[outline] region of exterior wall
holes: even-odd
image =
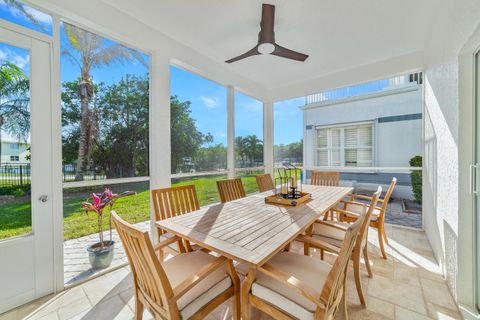
[[[425,56],[425,149],[424,172],[424,227],[436,257],[444,271],[448,284],[459,303],[472,311],[472,315],[477,313],[474,291],[475,281],[474,247],[472,210],[468,187],[468,164],[472,162],[471,154],[472,115],[462,110],[462,114],[459,113],[459,101],[472,96],[472,90],[459,93],[459,55],[479,23],[480,2],[472,0],[446,2],[439,15],[428,42],[428,46]],[[463,130],[468,136],[459,140],[459,131]],[[462,198],[461,206],[466,210],[459,211],[459,193]],[[465,78],[472,79],[472,68]],[[480,46],[480,37],[477,41],[476,47]],[[459,144],[464,150],[459,153]],[[462,164],[460,172],[458,163]],[[467,235],[468,239],[460,240]],[[468,59],[474,58],[472,54]],[[467,313],[462,310],[467,318]]]
[[[29,154],[28,149],[27,151],[28,145],[26,144],[14,142],[4,141],[2,143],[0,163],[2,165],[9,164],[13,165],[18,164],[25,164],[31,162],[26,158]],[[19,161],[11,161],[11,156],[19,156]],[[20,144],[18,150],[11,147],[16,144]]]
[[[422,154],[422,122],[420,118],[408,120],[400,116],[409,115],[418,115],[422,113],[422,93],[421,86],[415,85],[398,89],[394,89],[384,92],[363,95],[342,100],[312,105],[308,105],[304,108],[305,116],[305,125],[309,128],[306,132],[304,139],[307,151],[305,162],[307,166],[315,166],[315,126],[324,126],[340,124],[348,125],[349,123],[370,121],[374,122],[375,134],[375,161],[374,166],[395,167],[408,167],[410,158]]]
[[[367,94],[336,101],[325,102],[304,107],[305,124],[307,129],[304,136],[305,146],[305,166],[315,166],[315,127],[360,122],[372,122],[374,126],[374,167],[409,167],[409,160],[416,155],[422,155],[422,91],[420,85],[409,85],[376,93]],[[393,174],[389,173],[371,172],[373,173],[342,173],[341,178],[344,182],[351,181],[356,186],[376,188],[379,184],[388,187],[393,176],[398,178],[398,186],[395,191],[397,197],[413,198],[410,182],[410,177],[408,173]]]

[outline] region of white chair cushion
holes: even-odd
[[[359,205],[349,204],[347,204],[347,208],[346,211],[353,213],[352,216],[356,216],[356,217],[360,216],[363,212],[363,206]],[[371,217],[371,221],[377,221],[380,214],[380,210],[376,209],[374,209],[374,210]],[[368,210],[369,205],[365,208]]]
[[[319,223],[315,223],[312,236],[313,238],[319,240],[324,241],[337,247],[341,248],[345,234],[345,231],[325,224]],[[340,226],[348,227],[350,225],[347,223],[332,221],[331,223],[330,221],[327,223],[336,224]]]
[[[252,286],[252,294],[257,297],[271,304],[298,319],[314,319],[315,310],[317,306],[312,302],[304,297],[288,286],[258,271],[257,277]],[[290,252],[281,252],[274,256],[268,263],[307,284],[313,289],[318,290],[318,297],[319,297],[332,266],[326,262],[310,257]]]
[[[226,290],[232,285],[231,279],[226,272],[225,265],[210,274],[196,285],[177,301],[178,307],[181,313],[183,319],[188,319],[196,312]],[[201,268],[218,258],[201,251],[181,254],[173,257],[162,264],[173,289],[191,275],[197,273]]]

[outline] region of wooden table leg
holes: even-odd
[[[242,307],[242,319],[245,320],[249,320],[250,318],[250,311],[249,296],[251,288],[252,285],[255,279],[256,273],[256,268],[253,266],[251,266],[244,281],[244,283],[242,289],[242,299],[241,303]]]

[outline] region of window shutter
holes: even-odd
[[[357,128],[345,128],[345,148],[356,148],[357,146]]]
[[[328,129],[318,129],[317,132],[317,147],[320,148],[327,148],[328,146],[328,134],[327,136]]]
[[[317,165],[320,166],[328,166],[328,150],[317,150]]]
[[[335,148],[339,148],[341,144],[341,129],[337,128],[333,128],[330,130],[331,134],[331,147]]]
[[[372,147],[372,128],[373,127],[369,126],[358,127],[358,147]]]

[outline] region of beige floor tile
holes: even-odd
[[[367,296],[367,309],[373,312],[377,313],[381,315],[386,319],[394,319],[394,304],[390,302],[376,298],[372,296]]]
[[[446,320],[459,320],[463,319],[463,318],[458,311],[459,310],[453,310],[437,305],[433,303],[427,302],[427,307],[430,318],[431,316],[433,319]]]
[[[57,310],[58,314],[60,320],[65,320],[70,319],[74,317],[83,312],[88,311],[91,307],[90,303],[86,297],[83,297],[83,298],[61,307]]]
[[[383,300],[390,301],[396,305],[412,310],[425,315],[427,314],[427,310],[424,301],[421,288],[379,276],[375,276],[369,281],[367,294]]]
[[[428,317],[407,309],[397,306],[395,308],[395,320],[429,320],[432,319]]]
[[[446,283],[441,283],[433,280],[425,279],[421,279],[421,281],[425,297],[427,301],[439,306],[444,307],[451,310],[457,310],[457,307],[449,290]]]
[[[416,267],[407,266],[402,263],[395,261],[394,264],[394,280],[411,285],[419,287],[421,286],[420,281],[418,274],[418,268]]]

